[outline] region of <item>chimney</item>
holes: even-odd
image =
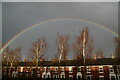
[[[27,60],[28,59],[24,58],[24,62],[27,62]]]
[[[94,55],[94,59],[98,58],[97,57],[95,53]]]

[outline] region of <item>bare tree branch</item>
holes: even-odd
[[[32,61],[37,67],[38,65],[38,63],[43,56],[45,54],[43,54],[47,49],[47,44],[44,37],[40,39],[39,39],[34,43],[33,44],[33,45],[30,52],[32,53],[30,54],[32,57]]]
[[[73,44],[73,49],[75,53],[75,57],[73,58],[77,59],[79,55],[79,58],[82,58],[82,54],[83,44],[84,43],[86,48],[85,49],[85,53],[87,54],[84,54],[88,57],[86,58],[91,58],[93,50],[94,50],[93,41],[93,40],[89,33],[89,29],[87,27],[85,28],[81,31],[79,36],[77,36],[75,42]],[[84,33],[85,31],[85,35],[84,37]],[[86,39],[83,39],[84,38]],[[85,41],[84,42],[84,40],[85,40]]]
[[[9,48],[6,48],[3,53],[3,63],[4,61],[7,65],[10,64],[11,66],[16,65],[17,65],[20,60],[21,60],[21,56],[20,51],[21,53],[21,48],[17,48],[12,50],[9,50]]]
[[[61,59],[65,61],[67,60],[67,56],[69,47],[68,41],[69,39],[69,35],[63,35],[65,34],[61,35],[58,33],[57,42],[58,48],[58,52],[60,55],[60,61]]]

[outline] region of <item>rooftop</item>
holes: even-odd
[[[61,61],[59,64],[59,61],[40,61],[38,64],[38,66],[60,66],[58,65],[63,66],[83,66],[83,61],[81,60],[68,60],[66,61]],[[104,58],[100,59],[86,59],[86,65],[115,65],[120,64],[120,60],[116,59],[108,58]],[[18,66],[33,66],[36,65],[31,62],[20,62],[19,61]],[[8,65],[3,64],[3,66],[7,66]]]

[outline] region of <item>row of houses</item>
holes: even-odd
[[[2,69],[3,73],[3,76],[12,77],[36,77],[45,79],[48,78],[61,78],[66,79],[68,78],[73,79],[77,79],[79,80],[83,78],[84,73],[86,73],[86,76],[87,80],[100,80],[98,79],[103,80],[120,80],[120,65],[115,63],[113,59],[109,59],[105,58],[107,59],[100,59],[96,61],[100,62],[95,64],[89,65],[87,64],[85,69],[83,65],[76,65],[75,63],[71,62],[58,65],[57,63],[56,66],[54,62],[52,62],[47,64],[47,63],[43,65],[40,65],[39,63],[38,67],[27,65],[26,64],[28,63],[23,62],[19,65],[16,67],[5,66],[1,67],[4,69]],[[107,63],[107,64],[104,63],[108,62]]]

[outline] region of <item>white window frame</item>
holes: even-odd
[[[112,75],[110,76],[110,80],[112,80],[112,78],[111,77],[114,76],[115,80],[116,80],[116,76],[114,75]],[[119,79],[118,78],[118,80],[119,80]]]
[[[69,73],[72,73],[73,71],[73,67],[69,67]]]
[[[104,77],[105,76],[99,76],[99,79],[100,80],[100,78],[103,78],[103,80],[104,80]]]
[[[120,80],[120,75],[118,75],[118,80]]]
[[[90,67],[87,67],[87,73],[91,73]]]
[[[61,72],[61,79],[63,74],[65,79],[65,73],[63,72]]]
[[[49,78],[51,78],[51,76],[50,72],[47,72],[46,77],[47,79],[49,74]]]
[[[45,73],[47,72],[43,72],[42,75],[42,77],[43,79],[45,74],[45,79],[47,74]]]
[[[113,67],[110,67],[109,69],[111,74],[112,73],[114,73],[114,71]],[[112,72],[111,71],[112,69]]]
[[[73,76],[74,75],[69,75],[69,79],[70,78],[72,77],[73,80]]]
[[[86,78],[89,77],[90,77],[90,80],[92,80],[92,75],[87,75]]]
[[[103,72],[103,66],[100,66],[99,69],[99,73],[104,73]],[[101,71],[102,69],[102,72]]]

